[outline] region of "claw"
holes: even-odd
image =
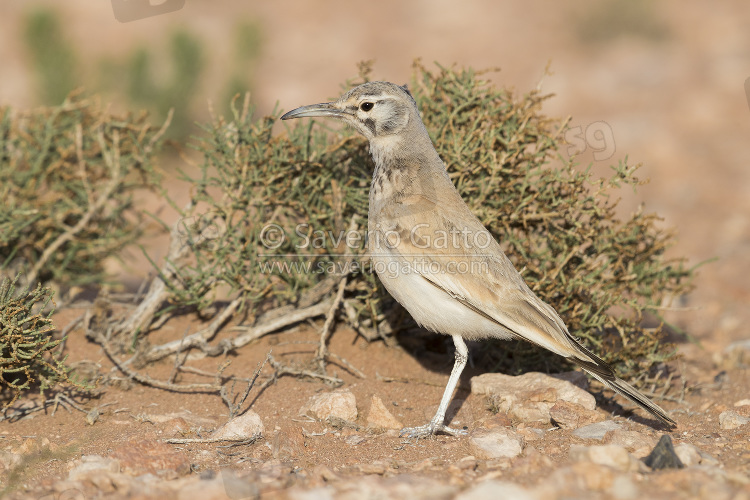
[[[425,425],[417,427],[408,427],[401,430],[399,434],[401,437],[414,438],[418,439],[423,438],[440,433],[442,433],[454,436],[468,435],[468,431],[464,429],[456,429],[440,424],[436,424],[431,422]]]

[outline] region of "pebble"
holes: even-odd
[[[728,410],[723,412],[719,416],[719,422],[722,429],[726,430],[730,430],[739,428],[750,423],[750,418],[741,415],[734,411]]]
[[[308,415],[321,420],[325,420],[331,418],[335,418],[350,422],[356,421],[358,415],[355,395],[348,389],[341,389],[316,395],[310,398],[306,404],[299,411],[299,415]]]
[[[511,429],[497,428],[492,429],[479,429],[473,432],[469,440],[469,445],[471,453],[476,457],[480,459],[511,458],[517,457],[523,451],[524,443],[522,437],[516,432]]]
[[[637,456],[645,456],[653,449],[657,442],[655,438],[636,431],[630,431],[619,429],[607,432],[603,440],[609,444],[613,444],[622,446]]]
[[[120,472],[120,465],[119,460],[107,458],[97,455],[83,455],[80,460],[75,461],[68,475],[68,480],[75,481],[83,478],[89,473],[93,471]]]
[[[579,428],[572,432],[573,435],[582,439],[592,439],[602,441],[608,432],[621,429],[621,426],[612,420],[608,420],[591,424]]]
[[[243,414],[235,417],[231,419],[212,433],[210,438],[218,439],[241,440],[261,437],[264,431],[264,427],[260,416],[252,410],[248,410]]]
[[[585,447],[583,446],[575,446],[571,447],[569,454],[572,459],[579,462],[586,461],[610,467],[621,472],[636,472],[647,469],[643,468],[640,461],[628,453],[624,447],[612,444]]]
[[[492,479],[490,479],[473,486],[455,496],[455,500],[495,500],[499,499],[520,500],[540,500],[540,497],[533,492],[519,485],[509,482]]]
[[[661,438],[650,454],[643,459],[643,463],[655,470],[670,469],[680,469],[685,467],[676,453],[670,436],[665,433]]]
[[[602,491],[612,488],[616,474],[614,468],[586,461],[581,461],[569,466],[559,468],[551,473],[548,480],[540,486],[540,490],[548,492],[547,498],[581,498],[580,491],[588,492],[592,490]]]
[[[395,417],[390,412],[380,397],[373,395],[371,399],[371,403],[367,418],[367,426],[371,428],[390,429],[394,429],[398,430],[404,427],[402,423]]]
[[[674,446],[675,453],[683,464],[688,467],[700,464],[702,459],[700,452],[696,446],[688,443],[680,443]]]
[[[23,455],[19,453],[14,453],[10,451],[0,450],[0,465],[2,465],[5,470],[9,470],[14,468],[20,464],[23,460]]]

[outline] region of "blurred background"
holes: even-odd
[[[373,78],[408,83],[416,57],[429,68],[435,62],[445,66],[501,69],[488,75],[497,85],[514,88],[519,95],[537,86],[554,95],[545,105],[547,115],[571,118],[570,148],[564,154],[576,154],[581,164],[602,170],[627,155],[632,163],[642,162],[641,176],[651,180],[636,193],[624,192],[621,210],[631,212],[642,204],[648,212],[657,212],[679,235],[671,256],[684,255],[692,265],[715,258],[700,269],[696,291],[666,317],[702,340],[706,347],[720,348],[733,340],[750,338],[750,98],[744,88],[750,73],[750,12],[746,2],[608,0],[593,2],[394,0],[359,2],[336,0],[219,1],[129,0],[97,1],[84,0],[0,2],[0,104],[19,109],[61,102],[70,90],[79,87],[100,95],[116,111],[147,109],[158,123],[173,106],[177,112],[169,134],[179,142],[200,131],[193,122],[209,120],[209,110],[225,115],[232,96],[249,90],[257,115],[336,98],[344,81],[357,75],[357,62],[374,59]]]

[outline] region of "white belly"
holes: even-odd
[[[511,339],[510,333],[502,327],[472,310],[444,291],[429,282],[404,261],[386,252],[379,251],[373,258],[373,264],[380,280],[388,291],[412,316],[420,325],[429,330],[449,335],[457,335],[470,339],[477,339],[491,337],[505,339]]]

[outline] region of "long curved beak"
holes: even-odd
[[[343,118],[347,116],[347,113],[335,107],[333,103],[319,103],[300,107],[288,112],[281,117],[281,120],[285,120],[306,117],[326,117]]]

